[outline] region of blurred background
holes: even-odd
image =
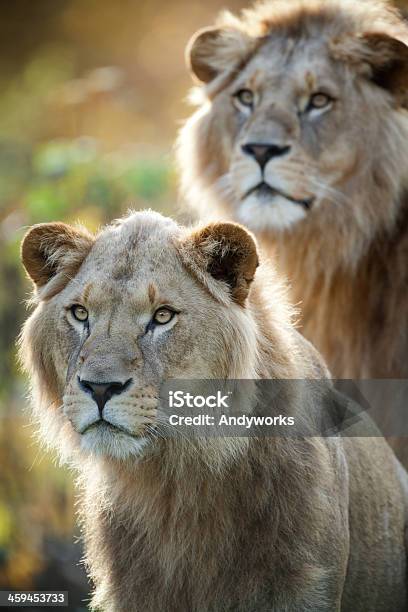
[[[39,447],[25,413],[27,386],[16,363],[15,340],[27,312],[25,303],[31,289],[19,264],[19,244],[27,225],[51,220],[80,221],[93,230],[130,208],[150,208],[177,215],[177,180],[173,159],[173,143],[181,122],[192,112],[185,100],[191,83],[184,64],[184,47],[192,33],[198,28],[212,23],[221,8],[237,10],[247,4],[241,0],[113,0],[0,0],[0,438],[0,589],[38,589],[69,590],[71,611],[86,610],[90,587],[80,564],[81,547],[75,521],[72,475]]]

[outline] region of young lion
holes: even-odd
[[[339,378],[408,378],[408,193],[408,27],[396,10],[382,0],[269,0],[243,12],[240,18],[224,12],[215,27],[201,30],[193,38],[187,50],[188,62],[196,80],[201,84],[197,99],[200,107],[181,131],[179,146],[183,185],[194,208],[244,222],[276,254],[281,269],[290,278],[293,301],[302,305],[302,330],[327,360],[332,374]]]
[[[34,309],[22,332],[21,355],[32,380],[34,412],[46,442],[59,448],[64,457],[69,457],[82,475],[82,514],[90,574],[96,585],[93,606],[108,612],[302,612],[378,612],[407,609],[405,530],[408,516],[408,477],[382,438],[322,437],[232,437],[204,438],[166,437],[160,421],[159,389],[165,379],[306,379],[324,375],[325,369],[314,349],[292,327],[282,291],[275,281],[269,289],[264,282],[253,237],[237,224],[217,223],[191,231],[153,212],[141,212],[113,223],[95,236],[59,222],[34,226],[23,239],[21,259],[35,286]],[[287,395],[282,409],[295,414],[295,395]]]

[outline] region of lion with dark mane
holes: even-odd
[[[189,45],[187,56],[194,77],[201,85],[195,96],[200,107],[181,131],[179,146],[184,188],[192,205],[202,213],[233,218],[247,225],[275,255],[283,272],[290,278],[293,300],[302,306],[302,332],[322,351],[334,376],[346,378],[403,378],[408,376],[408,114],[408,28],[396,10],[385,2],[374,0],[269,0],[243,12],[239,18],[225,12],[214,27],[199,31]]]

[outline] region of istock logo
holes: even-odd
[[[222,395],[220,391],[217,391],[216,395],[210,395],[206,396],[200,395],[194,395],[190,393],[179,390],[180,391],[169,391],[169,408],[180,408],[185,407],[194,408],[201,408],[205,406],[211,408],[229,408],[228,400],[231,393],[230,391],[227,395]]]

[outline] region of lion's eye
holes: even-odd
[[[332,98],[326,94],[321,92],[317,92],[310,97],[307,110],[319,109],[323,109],[330,105]]]
[[[76,304],[71,307],[71,312],[73,316],[77,321],[82,322],[86,322],[88,319],[88,312],[83,306],[79,305]]]
[[[162,307],[157,310],[154,314],[153,319],[154,323],[161,325],[162,325],[166,324],[172,320],[175,314],[175,312],[174,311],[169,309],[169,308]]]
[[[248,107],[252,107],[254,100],[254,95],[252,91],[248,89],[241,89],[235,93],[234,96],[241,104]]]

